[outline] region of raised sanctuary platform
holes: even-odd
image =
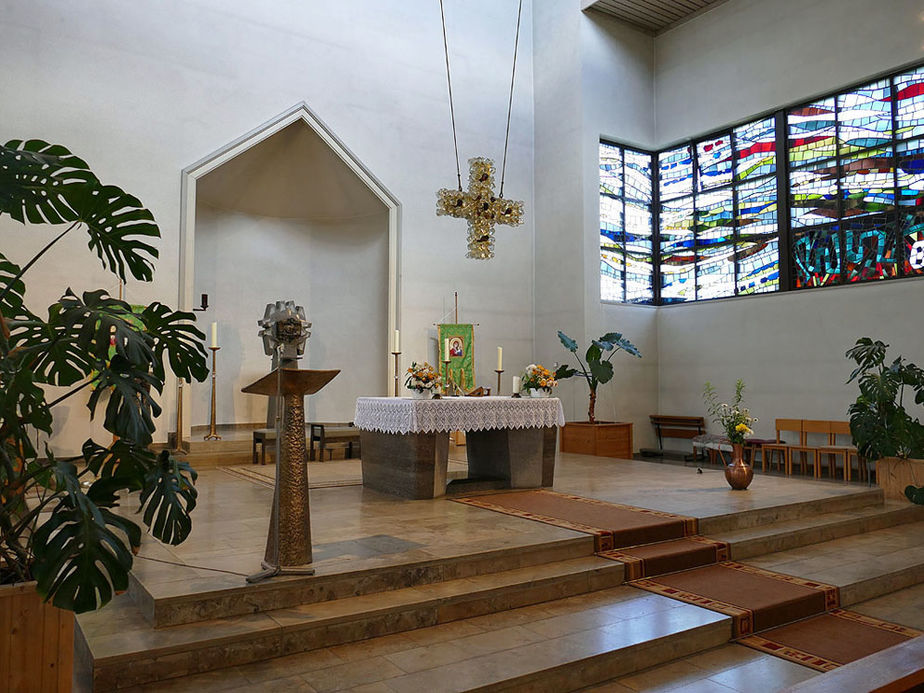
[[[303,684],[318,690],[340,690],[377,682],[394,690],[468,690],[479,686],[544,690],[573,690],[719,647],[745,649],[731,644],[732,619],[726,615],[627,586],[623,563],[595,556],[593,535],[443,499],[407,501],[357,486],[311,489],[315,575],[247,585],[243,577],[261,564],[272,489],[216,470],[204,470],[199,479],[200,496],[189,541],[172,548],[147,539],[135,564],[131,589],[100,612],[79,615],[78,650],[84,685],[99,690],[235,689]],[[837,586],[843,607],[924,582],[924,552],[920,545],[924,514],[919,506],[883,502],[881,490],[860,485],[758,475],[748,493],[730,491],[721,472],[642,462],[560,454],[554,488],[559,492],[697,518],[700,533],[728,543],[731,559]],[[816,675],[815,671],[749,649],[744,662],[765,657],[793,683]]]

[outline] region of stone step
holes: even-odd
[[[157,629],[151,627],[130,599],[123,594],[104,610],[78,616],[78,652],[84,668],[90,668],[95,690],[108,690],[277,657],[506,610],[616,586],[623,582],[623,564],[591,556],[366,595]]]
[[[163,591],[155,595],[144,588],[144,583],[131,576],[130,595],[147,620],[157,628],[261,612],[418,586],[589,557],[593,554],[593,537],[576,533],[574,538],[550,541],[456,556],[342,572],[321,573],[308,577],[292,577],[270,580],[256,584],[247,584],[239,577],[237,586],[205,591],[186,591],[175,596]]]
[[[924,542],[920,541],[924,533],[924,521],[917,521],[786,550],[746,559],[747,564],[811,580],[815,580],[840,587],[840,605],[845,607],[901,589],[924,582]]]
[[[730,617],[623,585],[595,592],[345,645],[280,657],[210,674],[190,675],[134,689],[146,692],[166,690],[311,690],[321,692],[355,689],[419,692],[427,691],[507,690],[536,692],[573,690],[721,645],[731,637]]]
[[[768,524],[852,509],[873,505],[882,505],[884,496],[881,488],[856,485],[856,492],[845,494],[834,494],[826,497],[802,500],[759,508],[745,509],[720,515],[700,518],[698,525],[699,534],[714,536],[720,533],[768,525]],[[838,489],[840,485],[831,483],[829,487],[833,490]],[[819,485],[827,482],[814,482]],[[742,498],[745,504],[748,499]]]
[[[745,560],[753,557],[809,545],[913,522],[924,520],[924,507],[906,503],[889,501],[885,503],[844,509],[839,511],[775,522],[766,525],[709,534],[709,537],[730,543],[730,555],[733,560]]]

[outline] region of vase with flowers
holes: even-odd
[[[413,361],[411,365],[407,370],[407,376],[405,382],[405,386],[410,390],[414,399],[430,399],[441,384],[441,377],[437,371],[427,361],[420,365]]]
[[[753,479],[753,468],[743,460],[743,449],[745,440],[753,434],[752,425],[759,420],[752,416],[748,408],[742,406],[745,383],[739,378],[736,382],[734,401],[730,404],[718,401],[718,394],[710,382],[706,382],[703,395],[709,414],[713,421],[721,426],[732,447],[732,459],[725,469],[726,480],[734,490],[746,490]]]
[[[558,384],[553,373],[540,364],[529,364],[521,377],[521,387],[532,397],[549,397],[553,389]]]

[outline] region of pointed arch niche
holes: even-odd
[[[351,421],[356,396],[388,394],[391,381],[389,360],[390,338],[398,324],[398,245],[399,203],[303,102],[184,170],[182,176],[180,283],[179,304],[187,311],[198,305],[201,292],[209,294],[209,310],[198,314],[203,332],[213,320],[219,323],[218,395],[217,420],[220,425],[262,423],[266,415],[266,398],[240,393],[242,387],[268,372],[271,360],[263,352],[257,324],[268,302],[290,299],[305,307],[308,320],[313,323],[303,368],[339,368],[343,372],[320,394],[307,400],[308,420]],[[209,390],[207,383],[184,388],[184,430],[209,423]]]

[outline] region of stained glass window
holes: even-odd
[[[791,110],[788,115],[788,144],[790,164],[795,167],[836,156],[836,121],[835,98],[825,99]]]
[[[693,166],[691,149],[688,145],[675,149],[666,151],[659,154],[659,192],[661,200],[666,200],[693,192]]]
[[[838,145],[840,154],[878,146],[888,143],[892,138],[891,85],[887,79],[856,90],[839,95],[837,100]]]
[[[839,282],[841,271],[841,254],[838,227],[821,227],[795,233],[792,240],[794,261],[793,265],[794,283],[797,288],[832,285]]]
[[[599,151],[600,185],[600,230],[601,300],[638,303],[650,303],[654,300],[653,283],[652,230],[652,176],[650,155],[601,141]]]
[[[694,248],[694,209],[692,196],[662,203],[660,214],[660,251],[661,297],[662,303],[672,303],[695,300],[696,296],[695,285],[696,256]]]
[[[924,66],[913,71],[895,77],[894,83],[897,106],[896,128],[895,137],[902,139],[924,136]]]
[[[722,186],[730,182],[732,178],[732,150],[730,137],[725,136],[715,139],[711,139],[697,144],[698,187],[700,191]]]
[[[774,118],[767,118],[735,129],[733,134],[735,147],[735,178],[739,181],[772,174],[776,172],[776,130]]]

